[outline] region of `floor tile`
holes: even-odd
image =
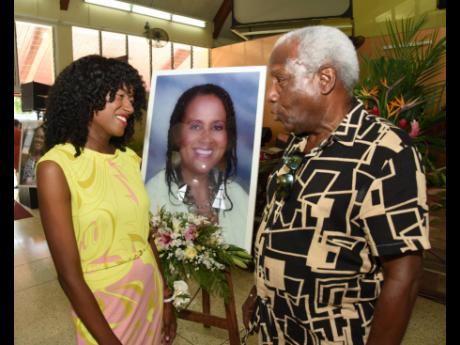
[[[198,345],[191,342],[186,339],[179,334],[176,334],[176,337],[173,344],[176,345]]]
[[[14,265],[21,265],[27,262],[42,259],[50,256],[49,250],[39,218],[34,217],[17,221],[14,222]]]
[[[75,344],[75,340],[74,327],[71,318],[70,309],[70,305],[62,289],[56,280],[14,293],[14,341],[15,345],[60,345]]]
[[[47,258],[40,259],[22,264],[15,267],[14,274],[14,291],[16,292],[36,286],[46,282],[56,280],[56,271],[51,257],[45,257]]]
[[[422,297],[418,297],[415,304],[411,319],[408,326],[402,345],[441,345],[446,344],[446,306]]]

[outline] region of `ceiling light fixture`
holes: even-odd
[[[167,12],[162,11],[151,8],[146,7],[137,5],[133,5],[132,10],[132,12],[139,14],[158,18],[167,20],[171,20],[171,14]]]
[[[120,1],[114,0],[82,0],[86,3],[98,5],[102,6],[126,11],[157,18],[184,24],[203,28],[207,26],[205,21],[192,18],[184,16],[172,14],[168,12],[158,10],[148,7],[136,5],[132,5],[128,3]]]
[[[172,17],[172,21],[175,22],[186,24],[190,25],[204,28],[206,26],[206,22],[204,21],[192,18],[173,14]]]
[[[117,9],[126,11],[130,11],[131,9],[131,5],[127,3],[115,0],[84,0],[86,3],[98,5]]]

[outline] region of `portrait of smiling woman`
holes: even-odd
[[[247,210],[248,202],[248,194],[238,183],[230,178],[235,174],[237,161],[236,152],[236,123],[234,107],[230,96],[226,90],[219,86],[212,84],[202,84],[190,88],[183,93],[177,101],[170,119],[166,157],[166,167],[148,181],[146,187],[151,199],[151,208],[154,212],[166,198],[170,201],[166,205],[167,209],[174,211],[191,212],[205,216],[213,222],[220,224],[224,230],[224,237],[227,242],[244,247],[244,239],[238,229],[245,229],[246,225],[240,212]]]
[[[20,173],[21,177],[20,182],[25,185],[36,185],[35,168],[38,161],[42,155],[44,151],[44,130],[42,126],[37,126],[33,131],[33,135],[28,153],[25,160],[21,165],[21,169]]]
[[[143,153],[142,172],[151,204],[150,210],[155,215],[161,206],[172,212],[188,212],[205,216],[220,226],[226,243],[233,244],[251,251],[259,153],[265,79],[265,67],[261,66],[217,68],[202,70],[178,71],[157,71],[152,78]]]

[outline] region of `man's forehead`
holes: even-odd
[[[284,65],[288,59],[293,59],[297,58],[298,42],[294,40],[289,41],[284,43],[276,47],[272,52],[269,61],[270,65]]]

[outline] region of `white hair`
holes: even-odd
[[[359,77],[359,65],[356,51],[351,40],[340,30],[334,27],[321,26],[311,26],[295,30],[287,33],[280,37],[274,45],[274,49],[279,46],[292,42],[298,42],[298,59],[305,68],[307,73],[313,73],[318,71],[320,67],[326,64],[330,64],[336,69],[338,77],[343,83],[349,94],[352,95],[354,87],[358,81]],[[298,68],[300,64],[293,64]]]

